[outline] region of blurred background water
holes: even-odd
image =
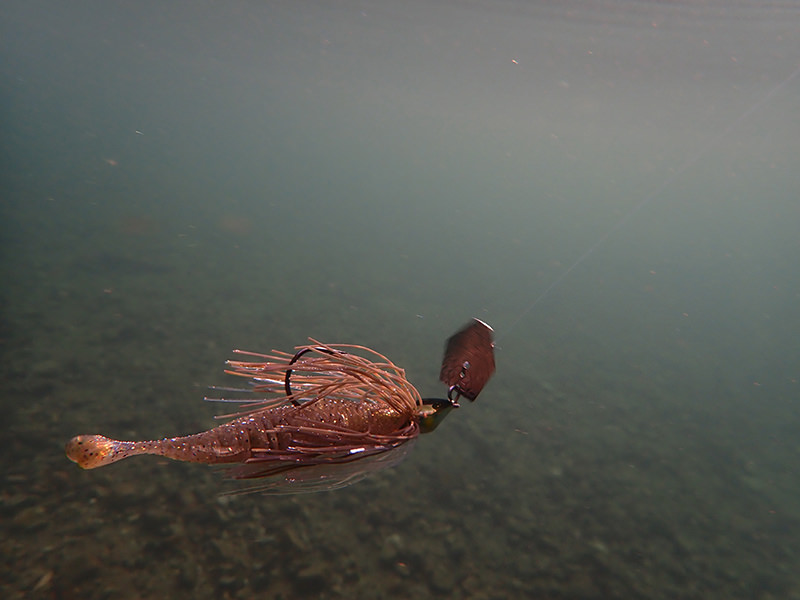
[[[6,598],[409,598],[800,598],[798,493],[800,338],[800,201],[800,7],[792,1],[408,2],[9,2],[0,6],[0,176],[2,400],[2,596]],[[207,430],[218,408],[201,402],[210,384],[229,384],[221,369],[231,349],[290,349],[308,338],[371,346],[401,364],[424,395],[442,395],[436,376],[444,339],[474,315],[492,324],[498,336],[497,375],[474,405],[465,405],[418,445],[402,465],[342,491],[289,497],[219,496],[231,487],[212,469],[151,459],[132,460],[99,471],[81,472],[63,456],[63,443],[77,433],[101,433],[130,440]],[[536,298],[586,255],[540,302]]]

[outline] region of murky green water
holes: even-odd
[[[796,461],[800,450],[798,310],[798,93],[798,13],[790,6],[655,3],[549,4],[402,3],[73,5],[8,3],[2,14],[2,263],[3,481],[0,500],[4,598],[757,598],[800,598]],[[498,333],[497,374],[476,403],[463,406],[417,445],[403,464],[342,491],[286,497],[220,496],[233,486],[212,469],[144,457],[86,473],[65,459],[63,444],[77,433],[101,433],[128,440],[207,430],[218,407],[202,402],[209,385],[233,383],[221,372],[232,348],[289,350],[312,336],[325,342],[365,344],[395,360],[425,395],[442,395],[437,372],[444,339],[473,315],[490,323]],[[567,276],[530,310],[539,295],[572,266]]]

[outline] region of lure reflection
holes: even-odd
[[[252,490],[283,493],[339,488],[355,482],[371,472],[393,466],[403,459],[419,434],[433,431],[447,413],[458,405],[461,396],[474,401],[495,370],[491,327],[475,318],[447,341],[440,377],[448,387],[447,399],[424,399],[406,379],[404,371],[382,355],[363,346],[312,344],[299,347],[294,355],[278,351],[268,354],[235,351],[256,361],[228,361],[227,373],[248,378],[251,387],[244,391],[260,394],[257,400],[220,400],[241,403],[241,412],[229,415],[231,421],[204,432],[187,436],[148,441],[118,441],[99,435],[82,435],[71,438],[66,447],[67,457],[86,470],[104,466],[131,456],[149,454],[187,462],[230,465],[229,474],[234,479],[265,479]]]

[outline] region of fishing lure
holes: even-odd
[[[448,386],[447,399],[423,398],[406,378],[404,370],[376,351],[357,345],[326,345],[315,341],[297,348],[294,354],[277,351],[269,354],[235,351],[256,361],[228,361],[226,373],[249,379],[251,391],[265,396],[255,400],[221,400],[240,403],[242,411],[228,416],[233,420],[207,431],[187,436],[148,441],[119,441],[100,435],[78,435],[66,444],[67,457],[86,470],[101,467],[135,455],[151,454],[188,462],[229,465],[229,475],[235,479],[269,479],[254,490],[288,493],[338,488],[354,483],[369,473],[395,465],[403,459],[420,433],[432,432],[462,396],[474,402],[495,370],[492,329],[476,318],[447,340],[439,378]]]

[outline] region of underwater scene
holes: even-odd
[[[14,599],[192,598],[707,599],[800,600],[800,235],[800,6],[782,2],[510,1],[162,2],[10,2],[0,6],[0,309],[2,476],[0,491],[1,598]]]

